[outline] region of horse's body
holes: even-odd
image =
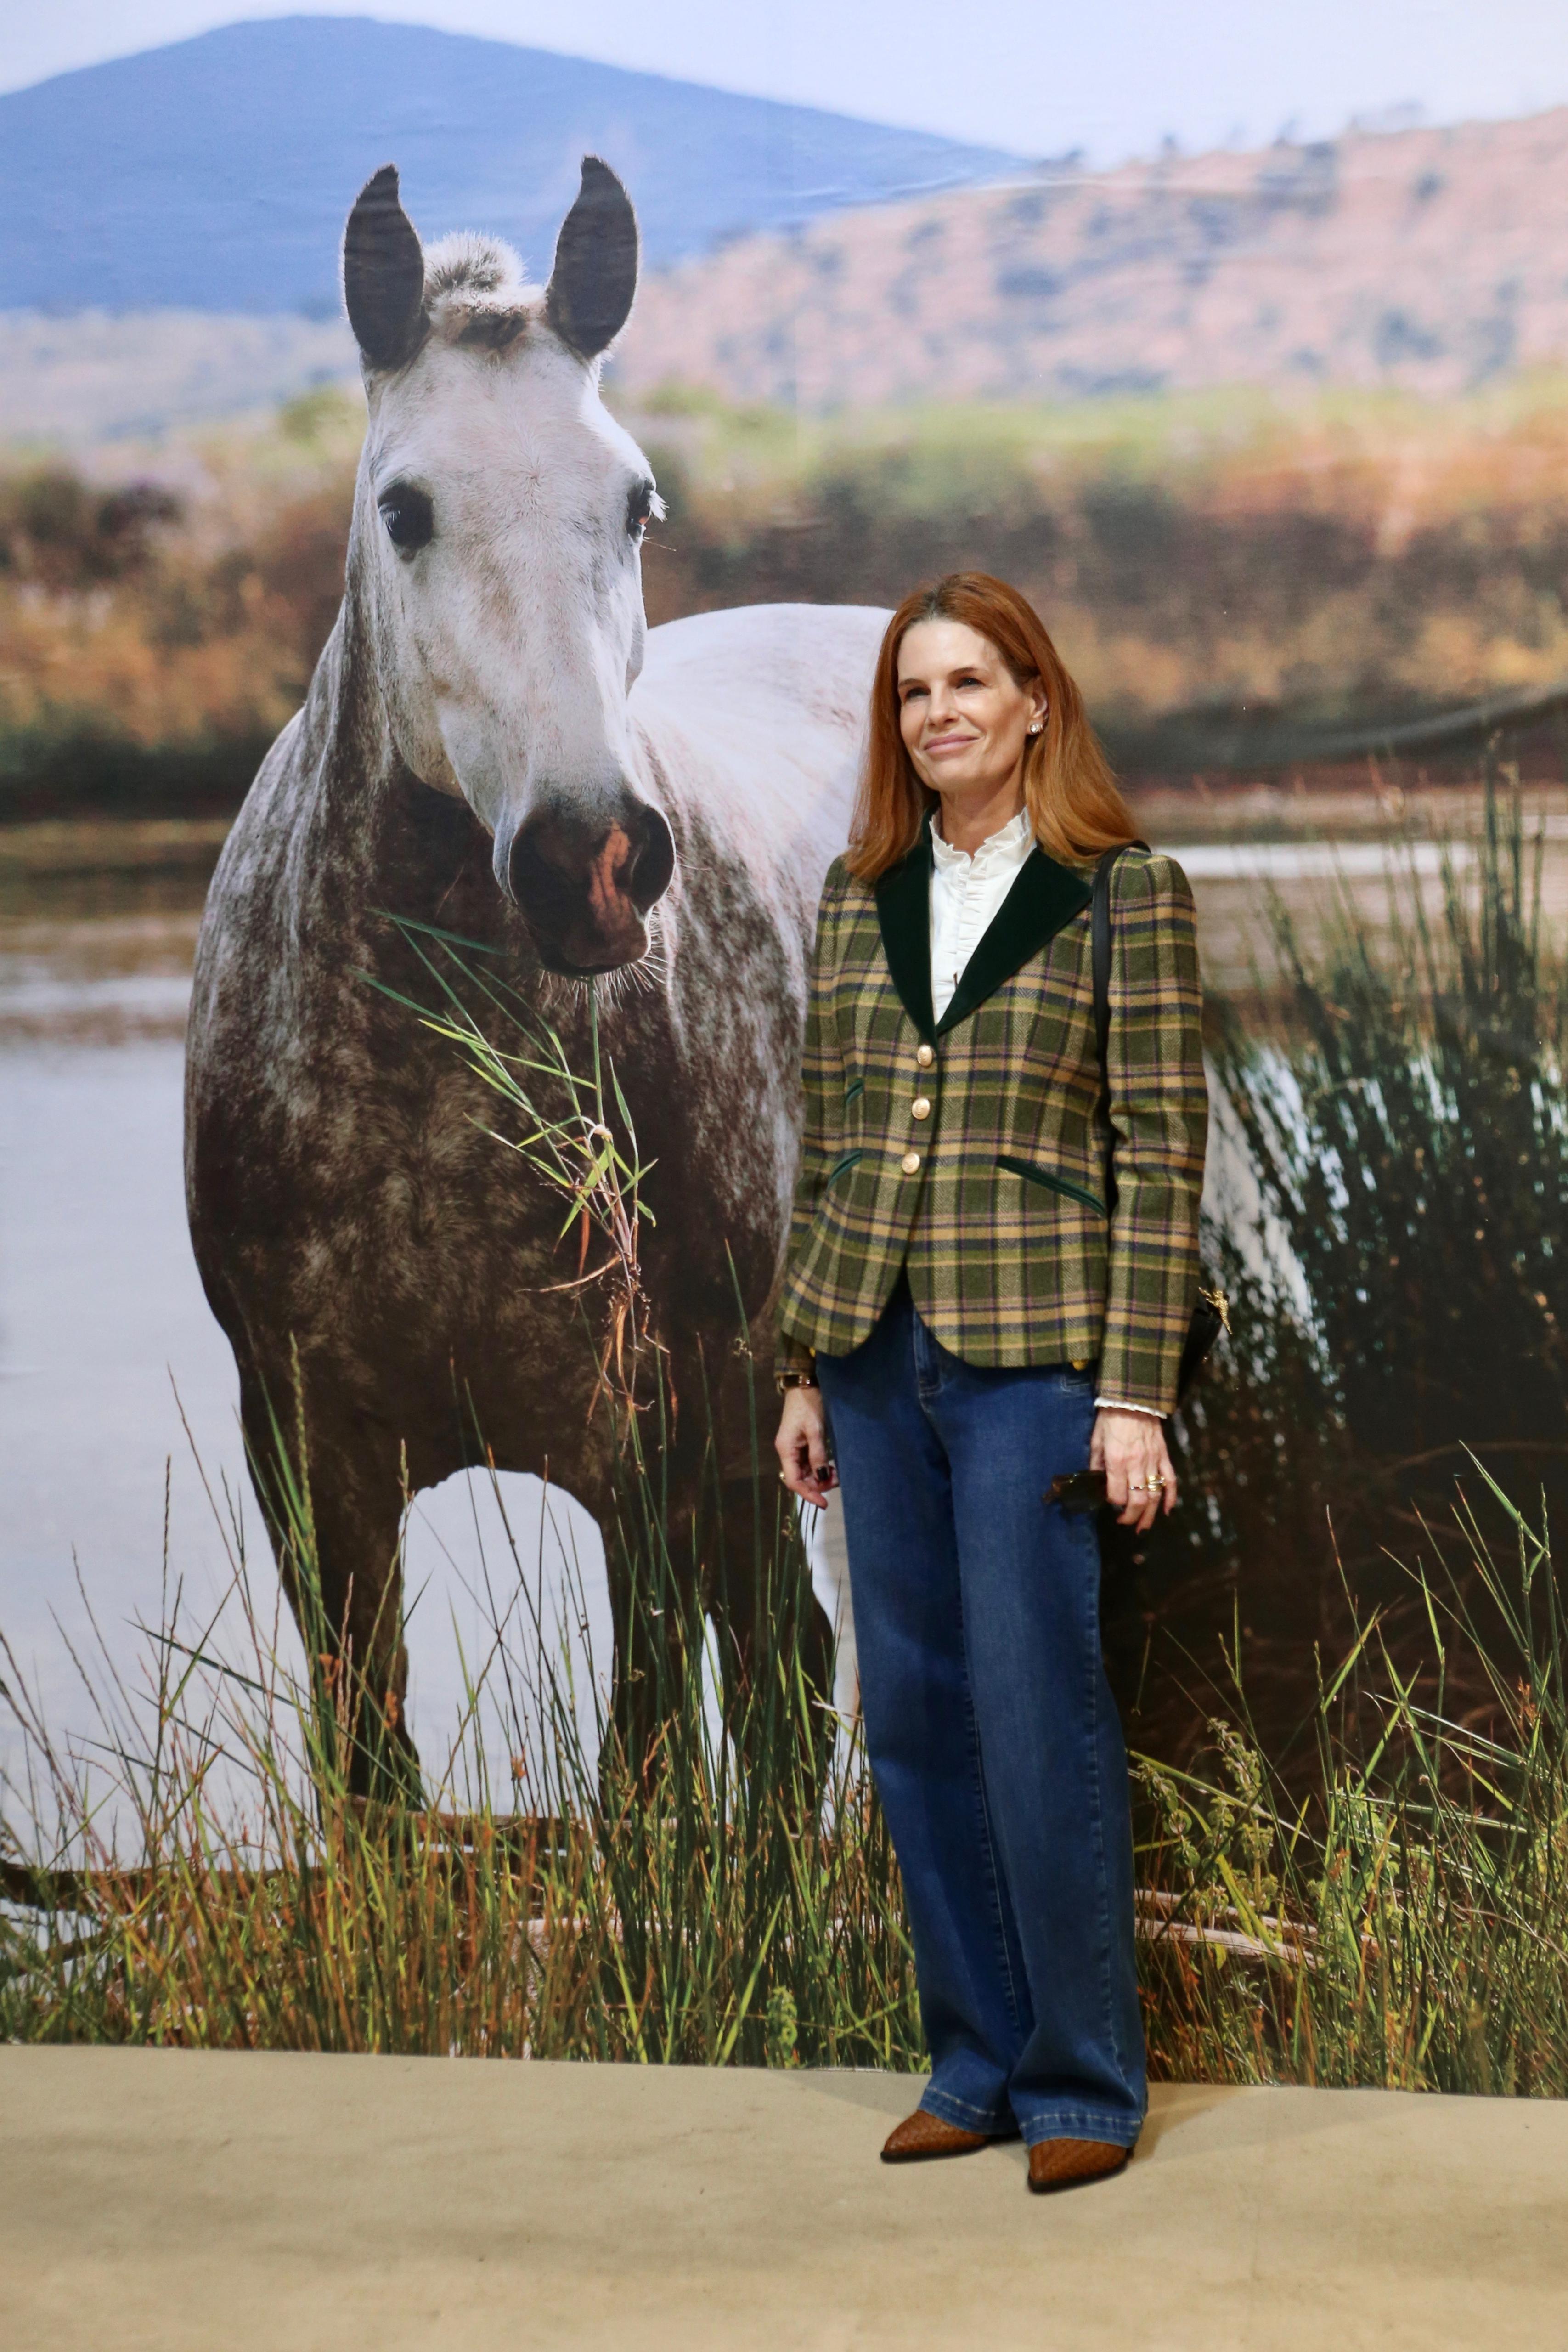
[[[711,1396],[721,1455],[743,1450],[736,1285],[766,1370],[766,1313],[779,1265],[794,1166],[804,962],[823,871],[842,842],[880,614],[767,606],[686,620],[644,636],[634,571],[613,539],[631,499],[657,511],[642,456],[597,405],[592,269],[569,220],[546,299],[465,258],[418,271],[423,332],[411,355],[395,339],[384,236],[357,279],[350,221],[348,299],[365,352],[371,408],[342,612],[300,712],[273,746],[219,861],[198,947],[187,1074],[187,1174],[193,1239],[207,1296],[236,1353],[246,1439],[263,1462],[302,1402],[324,1612],[398,1737],[406,1669],[398,1637],[398,1536],[404,1490],[432,1486],[486,1452],[497,1468],[548,1473],[602,1518],[612,1471],[579,1293],[576,1238],[560,1244],[560,1201],[488,1135],[497,1103],[462,1057],[384,991],[429,1002],[433,987],[391,915],[434,925],[492,950],[483,962],[551,1021],[580,1071],[588,1066],[589,973],[619,975],[598,992],[601,1046],[613,1061],[650,1175],[643,1276],[681,1408],[667,1467],[676,1523],[695,1513]],[[604,546],[550,502],[574,467],[577,490],[603,488]],[[749,1595],[729,1594],[732,1630],[745,1656]]]

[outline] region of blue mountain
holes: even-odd
[[[329,313],[337,309],[336,253],[347,208],[366,176],[387,160],[402,167],[404,203],[424,236],[468,226],[507,235],[536,272],[548,271],[556,229],[576,190],[580,155],[596,151],[622,173],[639,210],[647,262],[664,266],[747,231],[793,225],[826,211],[997,177],[1017,165],[1002,152],[501,42],[360,18],[299,17],[241,24],[0,96],[5,203],[0,208],[0,307],[62,311],[179,307],[226,311]]]

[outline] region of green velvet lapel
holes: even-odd
[[[1037,845],[1022,866],[1003,904],[974,950],[936,1033],[940,1035],[956,1025],[995,992],[1091,902],[1092,884],[1051,858]],[[928,911],[925,941],[925,1002],[930,1004]]]
[[[928,827],[923,824],[918,841],[903,861],[882,875],[875,886],[876,905],[884,955],[895,990],[920,1036],[929,1044],[935,1041],[930,971],[929,898],[933,857]]]
[[[1001,908],[976,946],[941,1024],[934,1023],[930,968],[930,886],[934,858],[927,824],[914,850],[877,881],[875,895],[883,950],[894,988],[919,1034],[929,1043],[956,1025],[997,991],[1091,902],[1091,883],[1035,847],[1019,871]]]

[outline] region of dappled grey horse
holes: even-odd
[[[397,1584],[402,1497],[479,1460],[549,1475],[604,1522],[612,1507],[612,1454],[574,1277],[578,1242],[559,1243],[560,1200],[488,1136],[496,1104],[461,1055],[373,984],[425,1002],[434,992],[394,916],[437,926],[487,949],[486,967],[550,1019],[580,1068],[587,1066],[590,991],[651,1173],[643,1275],[679,1408],[666,1457],[674,1558],[710,1576],[699,1501],[711,1429],[726,1476],[748,1470],[744,1324],[768,1394],[767,1316],[779,1265],[794,1166],[804,962],[821,881],[843,836],[880,614],[757,606],[646,629],[638,550],[660,504],[646,458],[601,403],[600,360],[629,313],[637,275],[637,226],[621,182],[590,157],[545,289],[529,286],[507,247],[465,235],[423,251],[389,166],[368,183],[347,222],[343,284],[369,396],[341,609],[304,702],[266,758],[217,866],[198,945],[187,1072],[187,1186],[192,1234],[207,1297],[235,1350],[252,1461],[272,1462],[276,1427],[303,1410],[324,1615],[335,1655],[347,1652],[402,1781],[414,1777]],[[732,1573],[727,1592],[708,1591],[735,1671],[753,1650],[756,1584]],[[644,1732],[627,1691],[643,1671],[619,1639],[614,1676],[622,1727]],[[807,1640],[825,1688],[827,1626],[815,1610]],[[382,1784],[368,1752],[355,1783]]]

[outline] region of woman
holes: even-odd
[[[1193,900],[1175,863],[1134,847],[1113,866],[1108,1135],[1093,1027],[1089,908],[1094,862],[1134,830],[1044,625],[1017,591],[983,574],[956,574],[905,598],[889,624],[875,674],[865,766],[849,852],[831,867],[822,895],[807,1019],[803,1151],[780,1310],[781,1478],[793,1494],[820,1507],[836,1473],[842,1493],[868,1753],[904,1876],[932,2076],[920,2106],[886,2141],[887,2161],[956,2155],[1019,2133],[1030,2147],[1030,2187],[1047,2191],[1121,2170],[1141,2129],[1146,2088],[1134,1958],[1131,1830],[1124,1749],[1101,1659],[1095,1523],[1049,1498],[1057,1475],[1101,1468],[1123,1524],[1146,1529],[1177,1497],[1164,1428],[1197,1285],[1197,1221],[1207,1126]],[[1106,1147],[1113,1140],[1116,1208],[1106,1216]]]

